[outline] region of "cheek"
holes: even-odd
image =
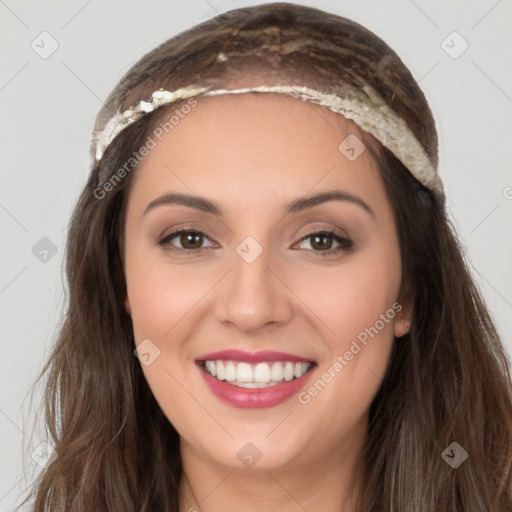
[[[329,332],[327,336],[332,350],[341,350],[367,328],[373,326],[393,305],[397,301],[401,279],[401,267],[400,254],[393,248],[387,247],[379,251],[373,251],[338,267],[323,274],[319,273],[315,279],[304,279],[301,287],[305,301],[324,323]],[[393,322],[385,322],[384,328],[379,321],[378,326],[386,337],[391,337]],[[392,310],[387,316],[393,320],[396,311]]]
[[[126,278],[136,342],[142,338],[151,337],[162,341],[173,333],[175,327],[192,309],[211,286],[210,282],[215,283],[215,275],[208,278],[207,272],[199,270],[200,266],[181,265],[167,263],[164,258],[152,258],[151,254],[133,251],[127,263]]]
[[[315,294],[323,298],[316,301],[315,310],[330,329],[324,339],[328,347],[329,356],[319,366],[316,376],[298,398],[308,417],[321,418],[327,433],[329,425],[343,425],[345,429],[356,424],[367,410],[379,388],[387,368],[394,339],[394,323],[396,314],[401,308],[397,301],[401,276],[401,262],[398,252],[388,247],[386,251],[378,252],[336,272],[329,281],[329,288],[320,294],[320,286],[316,287]]]
[[[183,382],[187,382],[194,368],[190,361],[192,356],[187,341],[194,329],[194,319],[201,307],[200,299],[218,278],[214,275],[206,275],[183,265],[173,265],[163,261],[161,255],[158,259],[149,251],[138,251],[136,247],[129,254],[126,267],[126,278],[135,340],[135,344],[149,349],[151,356],[149,364],[144,364],[141,358],[143,372],[155,398],[172,424],[180,431],[188,431],[193,430],[189,424],[190,408],[190,396],[183,386]]]

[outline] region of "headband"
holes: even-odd
[[[324,93],[308,87],[283,85],[254,87],[235,89],[215,89],[190,85],[171,92],[161,89],[152,93],[151,97],[134,105],[123,112],[119,112],[110,119],[101,131],[94,136],[93,144],[96,162],[100,161],[106,149],[121,131],[147,114],[167,104],[197,96],[211,96],[227,94],[260,93],[275,93],[302,99],[330,109],[353,121],[362,129],[372,135],[394,154],[419,182],[443,199],[444,193],[442,180],[430,161],[425,151],[403,118],[390,108],[373,88],[365,84],[359,89],[348,87],[343,91],[343,97]]]

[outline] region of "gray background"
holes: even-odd
[[[31,477],[48,455],[40,444],[45,437],[41,425],[31,434],[41,393],[36,390],[31,403],[29,390],[45,360],[56,335],[64,306],[62,260],[67,226],[71,211],[88,174],[90,137],[96,113],[114,85],[139,57],[171,36],[225,10],[262,2],[201,0],[181,1],[127,1],[71,0],[61,3],[55,2],[0,0],[0,32],[2,55],[0,62],[1,152],[0,222],[1,226],[0,311],[2,326],[2,356],[0,360],[0,511],[13,511]],[[384,39],[401,57],[421,85],[435,116],[440,138],[440,171],[445,183],[449,209],[476,278],[506,344],[508,353],[512,355],[512,239],[512,177],[509,169],[512,159],[512,70],[510,54],[512,46],[512,2],[508,0],[474,0],[326,1],[296,2],[325,9],[358,21]],[[51,44],[59,46],[50,56]]]

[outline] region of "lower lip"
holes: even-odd
[[[315,368],[311,368],[302,376],[293,380],[265,388],[243,388],[230,384],[226,381],[221,381],[209,374],[199,365],[199,369],[206,383],[213,394],[221,400],[228,404],[238,408],[253,409],[259,409],[271,407],[281,404],[300,391],[306,383]]]

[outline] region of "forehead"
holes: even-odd
[[[325,108],[312,103],[278,94],[245,93],[241,94],[198,98],[195,106],[179,117],[175,115],[173,124],[144,158],[136,171],[132,190],[137,189],[137,196],[149,200],[156,194],[178,188],[202,195],[214,193],[220,198],[248,197],[249,193],[263,195],[268,202],[273,194],[284,201],[286,195],[294,196],[305,193],[316,186],[323,188],[344,187],[349,192],[365,193],[370,196],[383,192],[377,166],[369,152],[364,149],[362,133],[356,124]],[[160,125],[177,112],[171,108],[159,120]],[[351,145],[355,151],[347,152]]]

